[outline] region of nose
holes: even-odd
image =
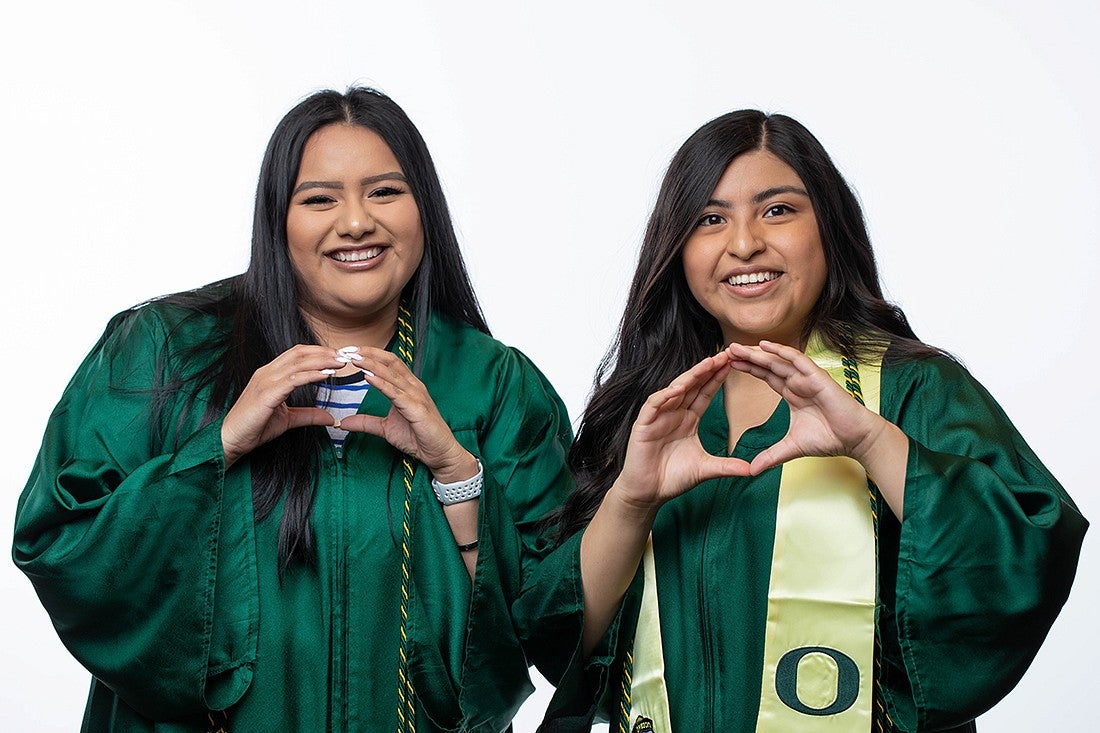
[[[368,209],[361,201],[351,199],[344,204],[337,222],[336,231],[341,236],[357,239],[374,230],[375,222]]]
[[[743,221],[735,223],[731,229],[726,248],[728,253],[741,260],[749,260],[757,253],[765,249],[766,245],[762,238],[761,234],[751,222]]]

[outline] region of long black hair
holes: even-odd
[[[350,87],[344,94],[330,89],[317,92],[300,101],[278,123],[267,146],[260,171],[255,201],[251,256],[247,272],[232,279],[163,299],[199,313],[213,314],[232,324],[205,347],[207,366],[193,377],[194,388],[210,386],[212,395],[201,420],[205,425],[221,417],[239,396],[255,371],[295,344],[318,342],[298,307],[304,293],[289,258],[286,225],[288,211],[305,144],[316,131],[330,124],[359,125],[378,134],[391,149],[407,180],[418,208],[424,235],[424,250],[421,262],[401,294],[412,311],[418,346],[414,369],[417,373],[430,314],[436,313],[460,320],[483,332],[489,332],[464,263],[437,171],[422,136],[403,110],[387,95],[367,87]],[[300,429],[290,431],[250,452],[254,510],[257,521],[267,517],[286,495],[279,535],[279,552],[284,564],[296,560],[310,561],[314,556],[313,533],[309,524],[323,430]],[[298,387],[286,402],[296,407],[315,404],[316,386]],[[181,386],[166,383],[166,395]]]
[[[568,457],[577,484],[569,500],[547,520],[560,542],[588,523],[622,467],[631,426],[646,398],[711,353],[723,341],[719,323],[692,297],[682,265],[682,249],[724,171],[735,158],[750,151],[767,150],[791,167],[802,179],[814,209],[827,265],[826,284],[805,325],[804,338],[816,332],[830,348],[859,357],[889,342],[891,359],[917,358],[941,353],[918,340],[901,309],[884,299],[865,221],[857,199],[819,141],[800,122],[781,114],[766,114],[757,110],[736,110],[709,121],[689,137],[670,161],[649,220],[616,341],[599,365],[592,393]]]

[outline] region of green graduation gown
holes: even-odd
[[[990,395],[960,365],[943,357],[883,366],[880,413],[910,436],[903,523],[883,504],[879,506],[881,682],[889,715],[901,731],[972,730],[972,720],[1002,698],[1021,678],[1068,595],[1087,523],[1060,485],[1042,465]],[[665,505],[656,516],[653,537],[662,641],[674,731],[755,732],[760,697],[765,623],[780,472],[775,467],[756,477],[710,480]],[[607,635],[587,662],[580,660],[579,641],[583,615],[578,533],[543,561],[513,612],[548,680],[560,682],[542,731],[586,731],[593,715],[605,721],[618,704],[623,659],[636,625],[642,580],[640,571]],[[783,401],[767,422],[745,433],[733,454],[748,460],[786,434],[790,411]],[[717,394],[700,424],[700,439],[709,452],[724,455],[729,435],[722,393]]]
[[[254,522],[248,457],[226,469],[220,437],[221,420],[198,426],[206,394],[182,391],[171,398],[157,427],[151,428],[149,403],[155,365],[184,376],[196,368],[180,355],[224,324],[160,302],[117,316],[73,378],[51,416],[36,463],[18,505],[13,556],[33,583],[64,644],[93,675],[84,731],[204,731],[207,709],[227,709],[230,732],[395,730],[397,726],[400,548],[403,493],[400,455],[381,439],[357,433],[349,437],[342,457],[327,444],[321,456],[312,512],[318,561],[279,572],[277,542],[282,505],[261,522]],[[472,585],[423,465],[416,469],[411,505],[410,678],[417,694],[417,731],[500,731],[533,688],[508,609],[535,563],[536,521],[565,497],[571,485],[564,462],[571,434],[564,405],[526,356],[463,324],[433,316],[428,334],[416,334],[423,381],[458,440],[484,465],[484,487],[479,510],[480,553]],[[361,410],[384,415],[389,404],[378,390],[369,390]]]

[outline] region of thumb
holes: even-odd
[[[752,476],[756,476],[768,469],[793,459],[802,457],[802,453],[792,441],[784,439],[758,454],[752,461],[749,467]]]
[[[739,458],[714,456],[709,454],[699,462],[700,482],[715,478],[741,476],[750,476],[750,464]]]
[[[384,418],[365,414],[354,414],[341,420],[339,427],[350,432],[360,432],[384,438],[383,422]]]

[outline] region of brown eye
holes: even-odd
[[[722,217],[716,214],[704,214],[697,223],[699,227],[720,225],[724,221]]]
[[[765,217],[772,217],[779,216],[794,212],[791,208],[785,204],[777,204],[769,207],[764,214]]]

